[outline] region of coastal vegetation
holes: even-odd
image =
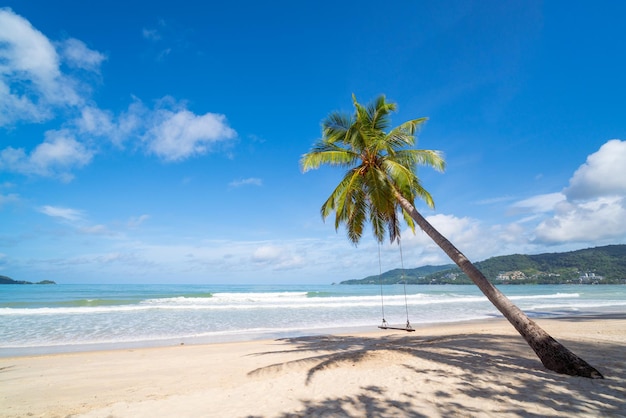
[[[494,257],[474,264],[493,284],[626,284],[626,245],[610,245],[606,246],[561,253],[548,253],[533,255],[524,255],[518,254]],[[396,269],[361,279],[347,280],[340,283],[349,285],[360,284],[396,284],[400,283],[413,284],[472,284],[471,280],[455,265],[449,264],[438,266],[426,266],[409,269]]]
[[[41,284],[57,284],[53,281],[47,280],[40,281],[38,282],[20,281],[14,280],[6,276],[0,275],[0,285],[4,284],[11,285],[20,285]]]
[[[442,172],[446,166],[444,160],[438,151],[414,149],[416,132],[427,119],[423,118],[410,120],[388,131],[390,123],[390,114],[396,110],[396,105],[387,101],[382,95],[366,106],[360,104],[353,95],[354,114],[331,113],[322,123],[322,137],[300,161],[304,172],[326,165],[344,168],[348,171],[321,208],[321,215],[325,219],[334,212],[336,229],[343,225],[351,241],[356,245],[360,240],[366,223],[371,224],[376,240],[383,242],[387,233],[391,242],[400,241],[400,228],[399,213],[414,232],[416,223],[480,289],[522,336],[547,368],[559,373],[602,379],[601,373],[553,338],[498,290],[470,260],[423,217],[414,206],[415,199],[420,198],[429,206],[435,206],[432,197],[423,187],[417,175],[417,165],[426,165]]]

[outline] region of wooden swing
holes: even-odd
[[[401,280],[403,281],[404,287],[405,308],[406,314],[406,324],[404,327],[394,326],[389,325],[385,318],[384,305],[382,274],[381,252],[380,247],[380,243],[378,244],[379,266],[379,278],[381,298],[382,324],[377,328],[388,330],[399,330],[409,332],[414,332],[415,330],[411,325],[409,319],[408,303],[406,287],[406,281],[404,273],[402,250],[401,244],[398,238],[398,243],[400,251],[401,269]]]

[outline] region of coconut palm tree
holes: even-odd
[[[426,119],[422,118],[408,121],[388,131],[391,113],[396,110],[396,105],[387,101],[382,95],[366,106],[360,105],[353,94],[354,114],[348,115],[336,112],[329,115],[322,123],[322,137],[301,160],[301,166],[304,172],[326,165],[348,168],[346,174],[321,207],[321,214],[324,219],[335,212],[335,229],[344,224],[349,238],[356,246],[361,238],[366,223],[371,223],[375,238],[381,243],[388,232],[391,243],[400,238],[399,211],[411,229],[415,231],[415,223],[442,249],[481,290],[488,299],[509,321],[533,349],[545,367],[558,373],[593,378],[603,378],[602,374],[549,335],[506,297],[470,262],[468,258],[430,224],[416,209],[414,204],[415,198],[423,199],[430,207],[434,206],[432,197],[422,186],[416,172],[418,165],[430,166],[442,172],[446,164],[438,151],[414,149],[416,132]]]

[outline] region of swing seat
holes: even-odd
[[[406,323],[405,327],[399,327],[389,326],[385,318],[382,284],[381,280],[381,302],[382,320],[382,324],[377,328],[385,330],[396,330],[409,332],[413,332],[415,331],[410,324],[409,317],[408,305],[406,287],[407,282],[404,279],[404,267],[402,255],[402,248],[400,243],[400,239],[398,237],[398,244],[400,251],[400,258],[402,267],[402,271],[401,280],[404,284],[404,291],[406,314]],[[379,280],[382,273],[381,262],[380,241],[378,246],[379,268]]]
[[[409,332],[413,332],[416,330],[410,327],[400,327],[386,326],[380,325],[382,326],[378,326],[378,328],[383,329],[395,330],[399,330]]]

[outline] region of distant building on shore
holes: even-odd
[[[526,280],[527,276],[521,271],[511,271],[507,272],[502,272],[497,275],[496,280],[501,281],[507,281]]]

